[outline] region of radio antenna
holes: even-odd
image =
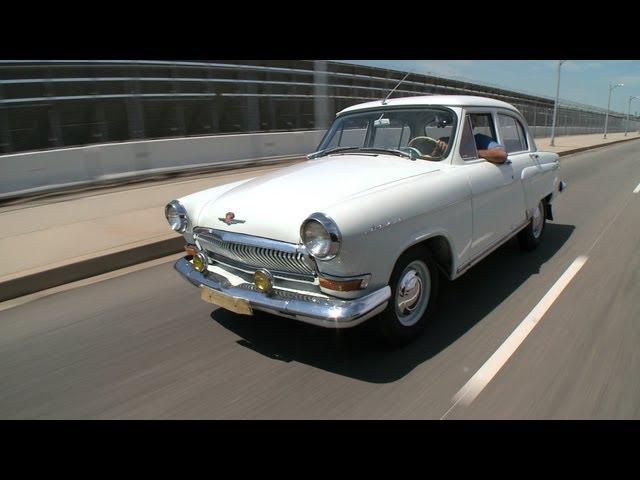
[[[382,106],[383,104],[384,106],[389,98],[393,93],[404,81],[410,74],[410,72],[408,72],[398,83],[389,93],[382,102]]]

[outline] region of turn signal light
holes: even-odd
[[[331,280],[321,277],[319,279],[320,286],[327,289],[341,292],[358,290],[366,287],[366,283],[364,279],[360,278],[361,279],[349,280],[343,281]]]
[[[192,256],[192,257],[196,256],[198,252],[197,247],[193,245],[187,244],[184,248],[187,255],[188,256]]]

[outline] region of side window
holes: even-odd
[[[513,117],[508,115],[499,114],[498,116],[499,130],[507,153],[523,151],[528,149],[526,139],[523,128],[519,121]]]
[[[496,131],[494,127],[492,115],[487,113],[481,114],[470,114],[470,116],[472,127],[472,132],[474,136],[478,134],[484,135],[489,137],[496,141],[497,141]]]
[[[461,137],[461,140],[459,152],[461,157],[466,160],[476,159],[478,156],[475,142],[474,137],[472,132],[471,121],[468,115],[465,118],[465,119]]]

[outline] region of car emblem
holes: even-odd
[[[228,225],[236,224],[241,223],[245,223],[245,220],[236,220],[235,218],[235,214],[232,212],[227,212],[224,218],[219,217],[219,220],[223,222]]]

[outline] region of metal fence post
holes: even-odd
[[[2,153],[10,153],[13,149],[12,145],[11,132],[9,128],[8,114],[5,106],[4,105],[2,86],[0,83],[0,121],[1,149]]]
[[[315,60],[314,65],[314,128],[319,129],[327,129],[329,122],[327,92],[327,61],[319,61]]]
[[[185,119],[183,102],[182,97],[179,96],[180,90],[179,82],[176,79],[176,67],[172,65],[171,69],[172,83],[172,88],[173,92],[176,96],[174,102],[174,109],[176,116],[177,129],[180,136],[186,136],[186,124]]]
[[[48,114],[50,133],[49,140],[54,147],[62,147],[64,144],[62,137],[62,133],[58,109],[55,100],[48,102]],[[47,78],[45,82],[45,91],[47,97],[52,97],[56,95],[50,78],[52,77],[50,69],[47,69]]]
[[[126,101],[127,109],[127,116],[129,131],[129,135],[130,139],[141,139],[145,138],[145,128],[144,123],[143,108],[140,96],[139,72],[137,68],[131,67],[131,76],[135,80],[128,81],[129,89],[128,96]]]
[[[215,133],[219,132],[218,102],[218,97],[213,86],[213,82],[207,80],[206,85],[206,93],[213,95],[209,98],[210,102],[210,108],[211,130],[214,134]],[[207,69],[207,79],[212,80],[211,69]]]
[[[252,132],[260,130],[260,111],[257,94],[257,87],[255,83],[247,83],[246,92],[248,94],[247,99],[247,122],[246,120],[247,131]],[[247,75],[247,79],[252,80],[257,80],[255,72],[249,72]]]
[[[108,127],[104,110],[104,105],[100,99],[92,100],[93,112],[97,124],[97,128],[91,128],[91,136],[95,138],[96,136],[101,142],[108,141]],[[91,84],[92,89],[91,94],[95,95],[99,94],[99,90],[98,83],[95,79],[95,72],[93,75],[94,79]]]

